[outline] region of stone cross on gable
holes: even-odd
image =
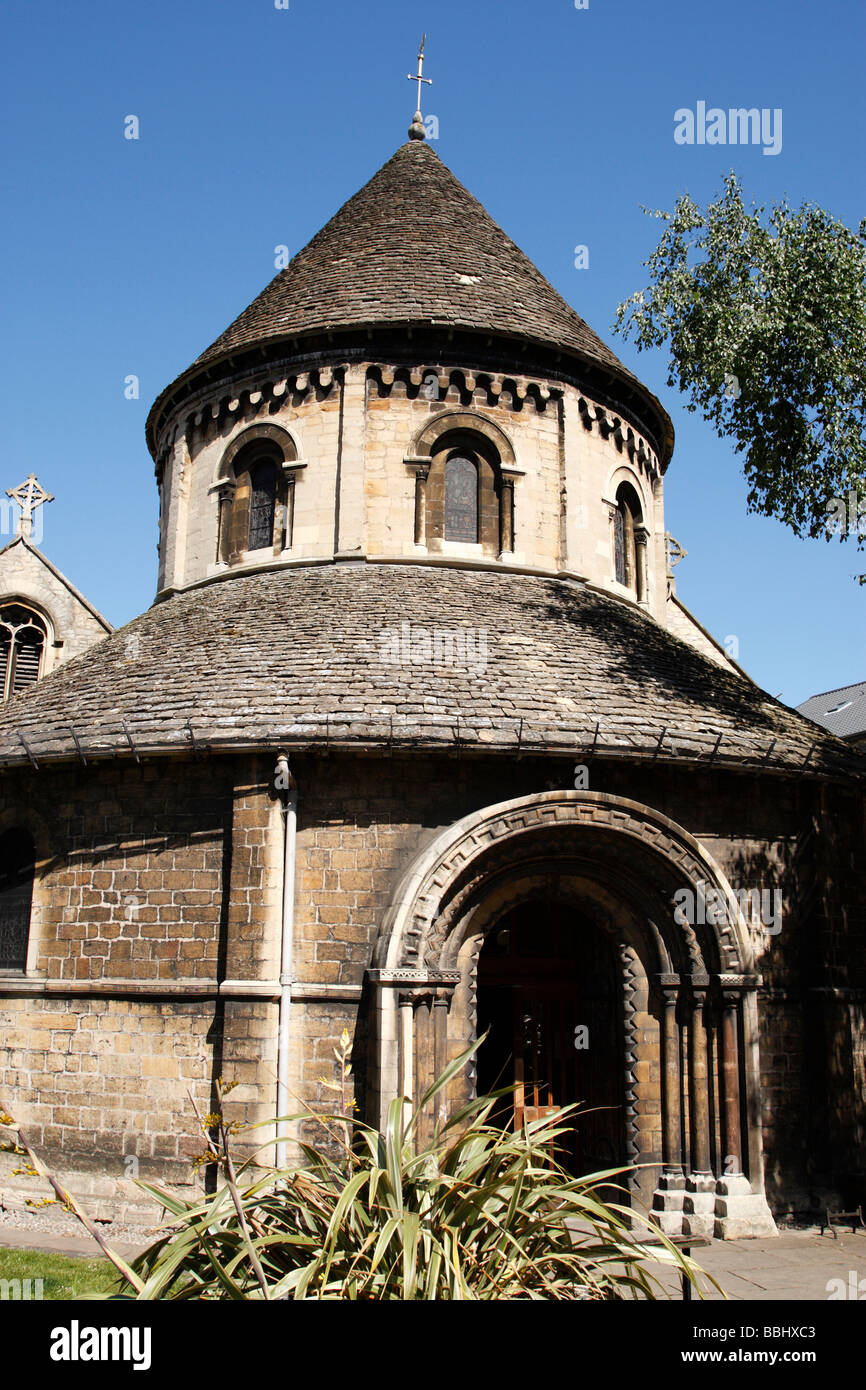
[[[47,492],[38,482],[35,474],[31,473],[24,482],[13,488],[7,489],[7,495],[21,507],[21,515],[19,521],[19,534],[28,539],[32,533],[33,512],[45,503],[54,500],[53,495]]]

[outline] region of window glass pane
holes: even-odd
[[[624,504],[620,503],[616,510],[614,518],[615,575],[617,582],[625,585],[627,581],[625,550],[625,527],[623,511]]]
[[[456,456],[447,460],[445,483],[445,520],[444,535],[446,539],[467,542],[478,542],[478,476],[476,464],[466,457]]]
[[[272,546],[273,540],[277,475],[275,465],[270,462],[264,462],[255,466],[251,471],[251,490],[249,536],[248,547],[250,551]]]
[[[0,626],[0,699],[6,699],[6,682],[12,642],[12,637],[9,629],[4,626]]]

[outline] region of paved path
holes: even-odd
[[[787,1231],[776,1238],[728,1242],[714,1241],[710,1246],[694,1250],[694,1259],[715,1278],[731,1299],[773,1301],[827,1301],[833,1289],[827,1287],[831,1280],[841,1280],[847,1299],[853,1297],[852,1288],[866,1301],[866,1230],[820,1235],[817,1228],[800,1231]],[[46,1250],[60,1254],[93,1258],[100,1255],[97,1243],[85,1236],[62,1235],[4,1226],[0,1221],[0,1246]],[[126,1260],[134,1258],[148,1242],[144,1238],[140,1244],[113,1243],[107,1233],[106,1240]],[[678,1297],[680,1281],[665,1276],[663,1281]],[[707,1297],[719,1299],[720,1294],[709,1287]]]
[[[714,1240],[710,1246],[694,1250],[693,1259],[715,1278],[731,1299],[773,1301],[827,1301],[834,1290],[829,1281],[842,1279],[846,1298],[853,1297],[849,1289],[863,1281],[858,1293],[866,1300],[866,1229],[855,1232],[837,1230],[835,1239],[829,1232],[821,1236],[817,1227],[801,1231],[786,1231],[775,1238],[723,1242]],[[718,1300],[722,1295],[709,1287],[705,1296]]]
[[[86,1235],[76,1236],[8,1226],[0,1223],[0,1247],[36,1250],[67,1256],[87,1258],[103,1258],[102,1253],[96,1241]],[[114,1251],[127,1261],[136,1257],[149,1243],[147,1239],[135,1244],[111,1240],[106,1233],[103,1237]]]

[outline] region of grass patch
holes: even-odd
[[[42,1298],[47,1301],[64,1301],[95,1297],[105,1299],[119,1290],[120,1276],[109,1261],[103,1258],[80,1258],[22,1248],[0,1248],[0,1280],[42,1280]],[[31,1281],[31,1291],[35,1287]]]

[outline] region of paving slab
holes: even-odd
[[[694,1260],[717,1281],[729,1298],[736,1301],[828,1301],[834,1291],[838,1297],[866,1299],[866,1231],[819,1234],[817,1227],[809,1230],[785,1232],[774,1238],[716,1242],[693,1251]],[[101,1251],[90,1237],[14,1228],[0,1224],[0,1246],[40,1250],[76,1257],[100,1257]],[[115,1242],[107,1235],[107,1243],[127,1261],[138,1256],[154,1236],[142,1236],[140,1243]],[[653,1271],[673,1297],[680,1297],[679,1278],[655,1267]],[[702,1280],[706,1299],[721,1300],[723,1295]]]
[[[866,1230],[819,1234],[817,1227],[808,1230],[783,1232],[778,1237],[733,1241],[713,1241],[709,1246],[693,1251],[694,1260],[715,1279],[731,1300],[771,1301],[828,1301],[833,1293],[850,1299],[854,1288],[866,1300]],[[709,1300],[722,1298],[719,1292],[707,1286],[704,1294]],[[664,1286],[673,1288],[672,1281],[666,1277]]]

